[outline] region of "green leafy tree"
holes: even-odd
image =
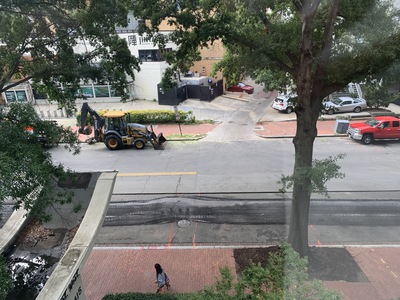
[[[367,101],[368,106],[371,107],[377,108],[382,107],[388,107],[389,105],[393,100],[393,98],[388,89],[389,87],[381,82],[375,81],[368,83],[365,87],[365,97]]]
[[[110,83],[117,93],[124,99],[128,97],[126,89],[127,85],[127,74],[134,78],[134,69],[139,70],[139,60],[131,55],[125,40],[119,38],[115,32],[115,25],[127,26],[127,17],[130,0],[77,1],[69,0],[65,1],[11,0],[3,0],[0,5],[0,94],[5,91],[24,82],[30,81],[39,92],[48,94],[50,99],[58,102],[61,107],[65,107],[68,111],[72,108],[80,83],[90,80],[98,84]]]
[[[365,97],[367,101],[368,106],[377,108],[380,107],[388,107],[388,105],[399,97],[398,91],[398,84],[400,80],[400,64],[395,64],[386,70],[368,77],[365,84]],[[397,90],[394,90],[394,87],[397,87]]]
[[[133,4],[134,15],[140,18],[149,20],[145,32],[156,32],[161,21],[166,20],[176,29],[170,37],[181,47],[174,53],[177,60],[183,61],[193,56],[199,47],[219,39],[226,46],[229,61],[237,64],[245,73],[256,78],[262,78],[268,90],[288,81],[292,83],[298,96],[296,108],[297,126],[296,135],[293,140],[295,151],[293,197],[288,240],[297,252],[304,256],[308,251],[308,221],[311,191],[309,187],[312,182],[311,173],[303,171],[312,167],[314,141],[317,134],[316,124],[321,110],[323,98],[334,92],[343,88],[350,82],[357,82],[385,70],[400,60],[400,40],[398,10],[393,7],[390,1],[364,0],[182,0],[135,0]]]
[[[50,153],[45,148],[48,144],[55,145],[62,143],[75,154],[79,152],[77,137],[71,130],[50,122],[41,120],[36,114],[32,106],[28,104],[17,103],[12,105],[7,109],[1,109],[0,114],[0,138],[3,142],[0,152],[0,206],[7,199],[12,199],[16,209],[23,207],[32,215],[44,221],[49,220],[49,215],[45,213],[46,208],[54,203],[64,203],[71,202],[73,195],[69,192],[56,192],[55,188],[58,180],[72,175],[60,165],[53,165]]]
[[[8,272],[8,270],[6,260],[1,254],[0,257],[0,300],[2,300],[6,299],[7,294],[12,290],[13,286],[13,284],[11,276]]]

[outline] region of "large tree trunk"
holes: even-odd
[[[308,226],[310,199],[311,193],[310,188],[311,180],[309,174],[304,170],[309,170],[312,166],[314,140],[317,134],[316,122],[316,118],[311,117],[312,114],[302,113],[297,113],[297,130],[296,135],[293,141],[295,148],[294,183],[293,190],[291,214],[288,240],[292,247],[296,251],[302,256],[306,256],[308,253]]]
[[[297,70],[294,74],[296,77],[296,81],[298,100],[295,110],[297,118],[297,128],[296,135],[293,141],[295,148],[294,180],[290,223],[288,241],[294,249],[302,256],[308,255],[308,224],[311,189],[311,178],[309,172],[312,166],[313,150],[314,141],[317,134],[316,122],[318,117],[318,108],[314,105],[318,95],[314,86],[313,69],[314,60],[313,51],[313,19],[321,0],[304,0],[295,4],[299,10],[303,25],[302,27],[301,52],[299,64]]]

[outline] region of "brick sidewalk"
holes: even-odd
[[[274,122],[260,122],[255,125],[254,132],[258,135],[264,137],[291,137],[295,136],[296,132],[296,121],[288,121]],[[338,136],[341,135],[335,132],[335,126],[336,120],[324,120],[322,121],[317,121],[318,136]],[[356,122],[361,122],[359,121],[353,121],[349,123]]]
[[[154,263],[160,263],[167,273],[171,280],[171,289],[168,293],[178,293],[195,292],[215,283],[215,279],[220,276],[219,269],[225,266],[231,268],[232,274],[236,274],[235,262],[233,255],[233,249],[170,249],[164,247],[159,249],[99,248],[93,249],[82,273],[82,278],[86,299],[93,300],[101,300],[106,294],[136,292],[153,293],[156,289]],[[398,299],[400,295],[400,252],[399,248],[348,247],[347,249],[370,281],[364,282],[324,281],[324,285],[328,288],[343,293],[343,299],[350,300],[381,300]]]
[[[141,250],[127,249],[102,249],[93,249],[88,260],[85,265],[82,274],[82,278],[86,299],[91,300],[101,300],[106,294],[115,293],[140,292],[145,293],[155,293],[157,287],[155,283],[156,278],[155,273],[154,264],[159,263],[168,275],[171,281],[171,288],[170,293],[185,293],[198,291],[215,283],[215,279],[219,276],[219,268],[227,266],[232,270],[232,274],[235,274],[235,265],[232,249],[170,249],[164,248],[159,250],[145,249]]]

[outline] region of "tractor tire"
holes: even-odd
[[[111,134],[111,135],[106,136],[105,141],[105,143],[108,149],[111,150],[118,150],[122,148],[123,144],[120,138],[116,135]]]
[[[141,150],[145,148],[146,144],[146,142],[142,139],[138,139],[134,141],[134,147],[137,149]]]

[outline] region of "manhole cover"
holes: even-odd
[[[178,221],[178,227],[183,228],[189,227],[190,225],[190,221],[188,220],[183,219],[183,220]]]

